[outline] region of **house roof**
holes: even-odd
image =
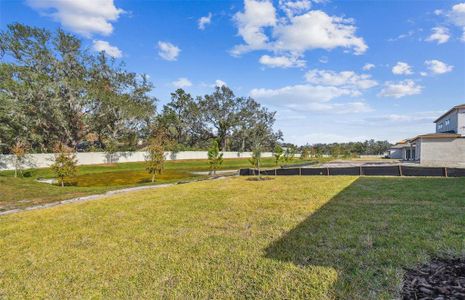
[[[394,145],[389,148],[391,149],[402,149],[400,148],[410,147],[410,143],[408,139],[404,140],[398,142]]]
[[[435,120],[434,123],[436,123],[444,117],[446,116],[452,112],[459,109],[465,109],[465,104],[459,104],[461,105],[457,105],[452,108],[448,111]]]
[[[462,138],[462,135],[453,133],[432,133],[428,134],[419,135],[410,140],[410,142],[412,142],[416,140],[421,138],[426,139],[445,139],[458,138]]]
[[[400,144],[398,142],[398,144],[391,146],[390,149],[400,149],[408,147],[410,147],[410,143],[406,143]]]

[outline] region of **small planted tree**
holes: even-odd
[[[258,147],[257,147],[252,151],[252,155],[249,161],[256,170],[257,168],[258,173],[258,177],[261,178],[261,173],[260,169],[261,165],[261,149]]]
[[[282,147],[278,144],[277,144],[274,149],[273,153],[275,160],[275,164],[278,165],[281,160],[282,160],[284,151]]]
[[[158,136],[151,139],[147,148],[146,163],[146,168],[147,172],[151,175],[151,182],[154,183],[156,175],[161,174],[164,168],[165,156],[164,152],[164,148],[162,138]]]
[[[11,149],[11,153],[13,154],[14,158],[14,166],[15,170],[14,177],[17,178],[19,172],[22,176],[22,167],[24,162],[26,158],[27,151],[27,147],[25,143],[21,141],[17,141],[13,146]]]
[[[308,160],[310,157],[310,149],[309,151],[308,147],[304,147],[302,150],[300,158],[302,160]]]
[[[111,138],[105,142],[105,151],[107,158],[108,163],[112,165],[113,161],[115,154],[117,151],[117,143],[115,139]]]
[[[284,160],[287,162],[294,160],[295,155],[296,151],[294,147],[290,146],[292,147],[287,147],[285,151],[284,152]]]
[[[208,150],[208,157],[210,168],[210,175],[216,175],[216,171],[218,168],[223,162],[223,153],[220,153],[219,145],[217,141],[213,140],[209,149]]]
[[[64,187],[64,182],[66,178],[74,177],[77,172],[77,161],[76,156],[73,150],[69,148],[62,144],[58,144],[55,148],[55,161],[50,167],[55,174],[59,178],[61,186]]]
[[[341,148],[338,144],[334,144],[336,145],[333,145],[330,149],[331,156],[334,158],[338,158],[340,156],[341,152]]]

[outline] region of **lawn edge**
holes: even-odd
[[[23,212],[36,210],[49,208],[68,204],[85,202],[104,199],[114,195],[133,192],[144,190],[163,188],[183,184],[193,183],[202,181],[224,179],[233,175],[228,176],[221,176],[204,178],[188,181],[181,181],[173,183],[160,184],[143,186],[131,187],[126,188],[107,191],[103,193],[90,195],[62,200],[38,205],[31,206],[23,208],[18,208],[4,211],[0,212],[0,216],[8,215]]]

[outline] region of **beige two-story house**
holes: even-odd
[[[418,162],[423,165],[442,166],[465,166],[465,104],[461,104],[453,107],[433,122],[436,124],[436,132],[434,133],[419,135],[415,137],[398,143],[389,150],[389,156],[392,158]]]

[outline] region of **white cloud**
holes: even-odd
[[[394,38],[389,38],[388,40],[389,42],[393,42],[408,38],[412,37],[415,33],[417,31],[413,30],[408,31],[407,33],[401,34]]]
[[[366,74],[360,74],[350,71],[337,72],[330,70],[324,70],[314,69],[308,71],[305,75],[306,83],[286,86],[278,88],[256,88],[251,90],[250,96],[268,105],[284,108],[295,111],[319,112],[344,113],[356,113],[372,111],[368,104],[361,100],[352,100],[362,95],[361,91],[376,86],[378,83]]]
[[[464,2],[453,5],[451,10],[446,13],[445,14],[449,21],[454,25],[462,29],[462,35],[461,39],[464,43],[465,41],[465,2]]]
[[[170,61],[176,61],[181,49],[171,43],[167,42],[159,41],[158,43],[158,47],[159,51],[158,52],[159,56],[165,60]]]
[[[439,26],[441,27],[436,27],[432,28],[432,33],[426,40],[426,41],[433,42],[437,42],[437,44],[441,44],[446,43],[449,39],[450,37],[448,28]]]
[[[82,35],[86,37],[90,37],[94,34],[99,34],[107,36],[113,32],[113,26],[110,22],[115,22],[124,11],[116,7],[113,0],[26,0],[29,6],[37,10],[42,14],[52,17],[56,21],[61,23],[63,27]]]
[[[438,111],[425,111],[423,112],[416,112],[413,114],[389,114],[378,116],[370,117],[366,119],[369,123],[373,122],[376,123],[383,122],[399,124],[400,123],[426,123],[431,124],[436,118],[444,112]]]
[[[324,12],[319,10],[314,10],[302,15],[292,17],[289,23],[279,26],[274,29],[274,35],[276,38],[273,48],[283,51],[291,51],[301,53],[305,51],[319,48],[329,50],[339,47],[353,49],[356,54],[362,54],[367,50],[367,46],[362,38],[355,36],[356,27],[353,24],[353,20],[328,15]]]
[[[408,79],[403,81],[395,82],[390,82],[392,81],[385,82],[384,87],[378,95],[378,96],[387,97],[399,98],[412,95],[420,94],[423,88],[422,86],[416,84],[413,80]]]
[[[172,82],[172,85],[177,88],[184,88],[192,86],[192,83],[188,78],[182,77],[178,79],[177,80]]]
[[[238,33],[243,39],[246,45],[238,45],[231,51],[235,55],[239,55],[242,53],[252,50],[265,49],[267,48],[268,38],[264,31],[263,27],[275,26],[277,21],[276,18],[276,11],[272,3],[267,1],[244,0],[244,12],[239,12],[234,15],[234,20],[238,29]]]
[[[214,85],[217,87],[227,86],[226,82],[223,81],[219,79],[216,80]]]
[[[122,52],[118,47],[110,45],[107,41],[98,40],[94,40],[92,48],[94,51],[101,52],[103,51],[108,55],[115,58],[118,58],[122,57]]]
[[[235,14],[234,20],[238,30],[238,35],[242,37],[245,43],[235,46],[230,53],[237,56],[250,51],[259,50],[272,51],[276,57],[294,57],[301,58],[305,52],[314,49],[324,49],[329,50],[340,47],[353,50],[354,54],[363,54],[368,48],[363,39],[355,35],[356,28],[352,19],[331,16],[320,10],[307,11],[310,7],[310,1],[279,1],[279,8],[285,12],[287,16],[278,19],[276,9],[271,1],[244,0],[244,11]]]
[[[296,103],[319,103],[331,101],[333,99],[345,95],[349,95],[353,92],[349,90],[328,86],[315,86],[307,84],[287,86],[276,89],[266,89],[262,88],[254,89],[250,92],[251,96],[258,99],[265,99],[270,102],[274,102],[276,104],[281,104],[284,106],[292,106]]]
[[[331,108],[336,114],[357,113],[359,113],[370,112],[374,110],[366,103],[362,101],[356,101],[358,102],[340,103],[334,103]]]
[[[332,113],[353,113],[370,111],[371,109],[365,102],[359,101],[353,101],[342,103],[333,103],[332,100],[342,96],[354,97],[354,92],[349,89],[342,88],[331,86],[316,86],[308,84],[303,84],[299,85],[295,85],[274,89],[268,89],[260,88],[251,90],[250,96],[266,104],[283,107],[294,110],[301,111],[310,111],[323,112],[332,111]]]
[[[413,73],[410,65],[404,62],[397,62],[397,63],[392,69],[392,73],[398,75],[409,75]]]
[[[308,0],[293,0],[295,1],[289,0],[279,0],[279,7],[285,12],[288,17],[291,17],[295,15],[295,14],[299,14],[309,10],[311,7],[311,2]]]
[[[211,24],[212,14],[210,13],[206,16],[201,17],[198,21],[198,29],[203,30],[207,27],[205,26]]]
[[[447,73],[452,71],[454,67],[452,65],[448,65],[445,63],[441,61],[437,60],[428,60],[424,62],[430,72],[434,74],[442,74]]]
[[[260,57],[259,62],[262,64],[272,68],[277,68],[275,67],[283,68],[300,67],[304,67],[305,65],[305,61],[298,58],[299,57],[291,56],[274,56],[264,55]]]
[[[369,63],[365,64],[362,68],[363,70],[368,71],[376,67],[374,66],[376,65]]]
[[[368,89],[377,85],[378,84],[375,80],[371,79],[371,76],[366,74],[357,74],[352,71],[347,71],[337,72],[330,70],[322,70],[315,69],[308,71],[305,75],[307,82],[318,85],[337,86],[341,86],[349,88],[360,89]]]
[[[451,11],[449,12],[448,16],[450,20],[454,23],[454,25],[461,27],[465,27],[465,2],[461,3],[459,3],[453,6]]]

